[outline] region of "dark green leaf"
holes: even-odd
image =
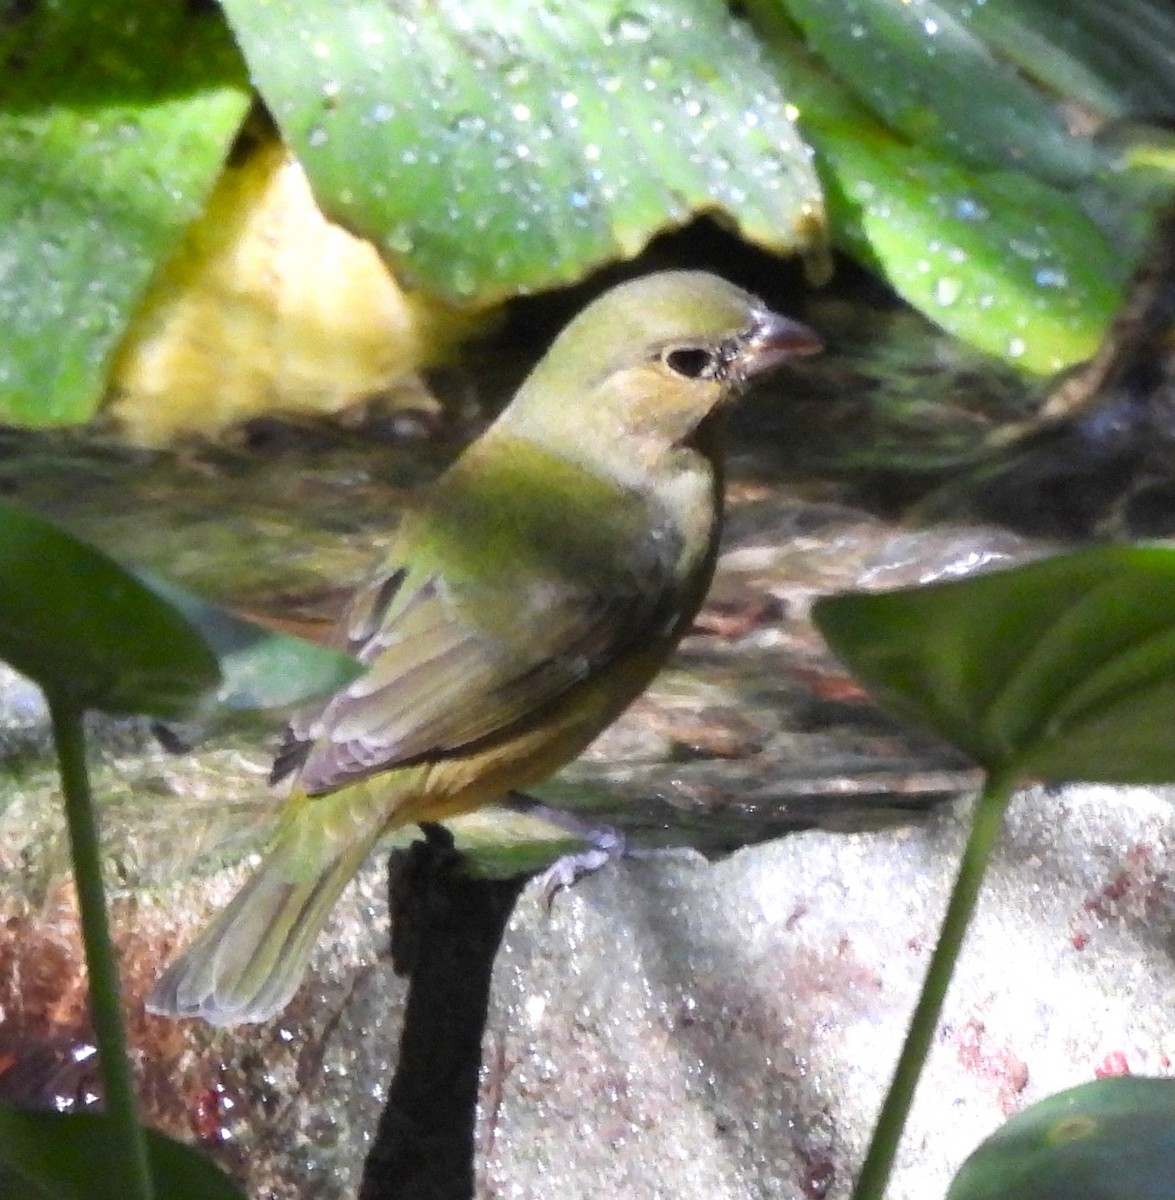
[[[483,304],[517,292],[573,281],[607,260],[634,255],[659,229],[683,224],[699,211],[723,213],[751,240],[783,252],[820,238],[820,187],[780,89],[755,38],[721,0],[581,0],[574,4],[515,4],[478,0],[443,6],[420,0],[381,6],[362,0],[227,0],[224,5],[263,98],[307,170],[324,209],[382,245],[405,278],[463,303]]]
[[[1124,1076],[1094,1081],[1045,1099],[1010,1119],[999,1131],[982,1144],[963,1165],[948,1191],[948,1200],[1170,1200],[1175,1193],[1175,1080]]]
[[[813,138],[826,153],[829,173],[828,202],[838,241],[860,260],[884,273],[896,291],[941,327],[1035,374],[1047,374],[1092,356],[1119,302],[1132,263],[1066,194],[1024,172],[977,173],[919,148],[817,136]]]
[[[4,5],[0,21],[0,302],[5,324],[0,360],[0,416],[12,422],[48,424],[83,420],[93,412],[103,392],[109,360],[151,276],[201,208],[250,101],[243,65],[216,6],[149,0],[97,0],[85,3],[17,3]]]
[[[972,578],[885,593],[829,597],[817,603],[814,618],[834,650],[883,703],[907,718],[928,725],[990,769],[1030,778],[1142,783],[1175,781],[1175,742],[1170,735],[1170,716],[1175,700],[1175,549],[1119,546],[1087,550]]]
[[[1089,139],[1073,136],[1055,99],[1026,80],[1020,72],[999,60],[974,28],[969,12],[935,0],[856,0],[852,3],[830,4],[815,0],[781,0],[831,71],[892,129],[914,144],[936,148],[977,167],[1016,168],[1027,162],[1039,178],[1067,184],[1091,176],[1098,163],[1098,154]]]
[[[29,1112],[0,1108],[0,1182],[5,1200],[125,1200],[122,1177],[116,1166],[120,1144],[105,1114]],[[160,1200],[243,1200],[243,1195],[206,1156],[156,1132],[147,1131],[149,1153]],[[4,1176],[6,1171],[15,1176],[15,1182]]]
[[[1012,65],[1025,78],[1038,81],[1046,91],[1103,117],[1112,118],[1131,113],[1147,116],[1170,111],[1175,102],[1175,80],[1170,67],[1175,40],[1175,18],[1169,5],[1153,0],[1116,0],[1112,5],[1100,0],[1019,0],[977,4],[972,0],[939,0],[958,20],[965,20],[998,56]]]
[[[175,607],[197,629],[218,658],[223,681],[215,696],[215,704],[237,711],[288,707],[337,690],[358,676],[364,668],[349,655],[262,627],[221,607],[209,603],[169,581],[143,574],[139,577],[153,591]]]
[[[116,714],[147,713],[164,716],[183,715],[203,693],[216,686],[219,676],[215,655],[181,615],[111,559],[36,516],[0,502],[0,657],[52,694],[78,708],[93,708]]]
[[[755,10],[782,87],[800,109],[799,126],[816,151],[834,240],[843,250],[882,274],[905,299],[949,332],[1026,370],[1043,375],[1092,356],[1120,300],[1132,261],[1083,210],[1075,196],[1034,175],[1035,158],[1019,162],[1015,170],[980,170],[922,140],[910,142],[895,135],[817,60],[773,9],[776,0],[761,0]],[[1124,221],[1114,221],[1115,234],[1121,234]]]

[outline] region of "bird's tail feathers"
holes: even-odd
[[[282,1011],[296,992],[315,942],[335,902],[380,835],[378,827],[321,865],[316,874],[298,867],[291,846],[276,845],[233,900],[166,971],[148,997],[147,1010],[172,1017],[199,1017],[215,1025],[265,1021]]]

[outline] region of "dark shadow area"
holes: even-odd
[[[392,953],[397,970],[411,979],[398,1063],[363,1175],[358,1200],[469,1200],[474,1186],[474,1133],[482,1044],[494,958],[524,879],[502,881],[475,879],[462,875],[450,834],[438,825],[426,828],[427,840],[392,858],[388,884],[393,918]]]

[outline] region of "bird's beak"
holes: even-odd
[[[769,311],[758,313],[751,333],[744,343],[738,357],[739,374],[746,381],[751,381],[773,370],[793,357],[810,355],[820,352],[824,347],[822,341],[816,333],[804,325]]]

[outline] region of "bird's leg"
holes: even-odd
[[[538,876],[548,910],[558,892],[573,885],[578,879],[597,872],[614,859],[625,857],[630,851],[624,835],[612,826],[593,824],[565,810],[549,806],[531,796],[518,792],[510,792],[500,803],[512,811],[541,819],[590,844],[587,849],[562,855]]]

